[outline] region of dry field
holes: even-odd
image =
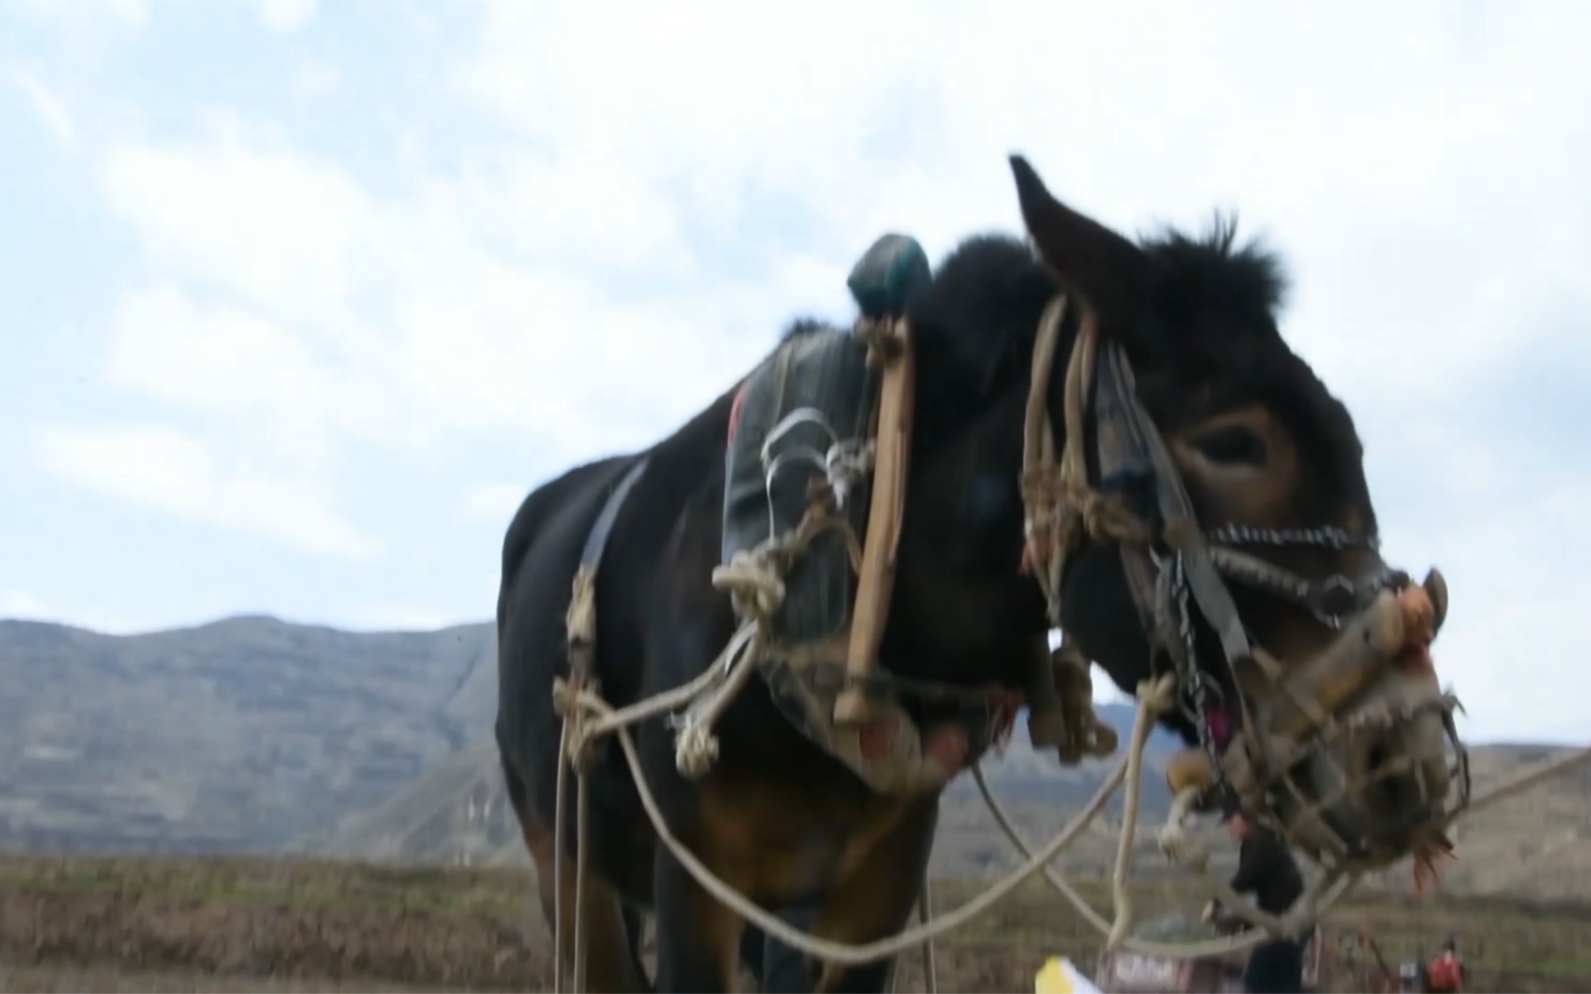
[[[547,940],[523,870],[376,867],[356,864],[264,860],[0,857],[0,991],[81,991],[548,990]],[[1343,935],[1362,925],[1372,929],[1390,961],[1432,949],[1446,930],[1459,933],[1480,990],[1591,990],[1591,905],[1471,897],[1424,903],[1381,894],[1355,900],[1331,922]],[[1092,965],[1096,937],[1043,887],[1033,885],[939,946],[940,987],[947,991],[1031,990],[1031,975],[1045,956],[1061,952]],[[1170,880],[1141,886],[1137,901],[1145,914],[1172,908],[1196,911],[1198,898]],[[966,899],[977,884],[945,881],[936,887],[936,904],[947,907]],[[901,989],[921,990],[916,956],[906,957]],[[1101,887],[1085,883],[1083,889],[1103,905]]]

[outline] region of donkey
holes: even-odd
[[[1061,292],[1072,301],[1057,329],[1056,367],[1064,365],[1089,320],[1100,355],[1116,354],[1136,378],[1115,399],[1144,413],[1165,459],[1122,466],[1104,447],[1104,388],[1081,426],[1089,485],[1136,513],[1148,530],[1143,561],[1152,571],[1186,567],[1182,664],[1203,690],[1161,720],[1213,764],[1235,748],[1209,716],[1255,701],[1260,691],[1227,651],[1234,636],[1248,637],[1285,674],[1341,643],[1340,627],[1382,592],[1411,586],[1375,552],[1376,521],[1353,420],[1277,330],[1285,283],[1281,262],[1258,243],[1238,244],[1231,222],[1197,238],[1172,231],[1133,242],[1057,201],[1022,157],[1010,159],[1029,242],[996,233],[963,240],[906,304],[917,370],[909,469],[895,579],[877,663],[891,679],[1020,693],[1032,688],[1033,658],[1057,614],[1067,639],[1127,693],[1171,663],[1121,542],[1090,535],[1068,557],[1051,605],[1029,571],[1023,475],[1035,346],[1046,309]],[[607,540],[596,590],[595,674],[602,697],[618,707],[683,684],[701,674],[738,628],[732,599],[710,581],[721,560],[729,441],[739,383],[650,450],[587,463],[539,487],[526,498],[505,535],[498,613],[500,700],[496,731],[507,789],[538,871],[543,912],[552,920],[556,860],[572,889],[574,842],[554,852],[559,730],[551,687],[569,671],[565,625],[571,585],[594,526]],[[816,935],[851,944],[900,932],[915,906],[934,836],[941,786],[997,739],[1000,729],[968,719],[965,705],[902,690],[898,702],[921,732],[921,753],[941,774],[916,791],[880,792],[793,723],[765,681],[755,676],[717,723],[718,760],[695,780],[676,768],[673,729],[659,720],[638,729],[642,768],[672,832],[727,884],[765,909],[800,909]],[[655,918],[657,991],[732,990],[744,949],[759,968],[746,923],[708,894],[656,838],[620,749],[608,747],[589,770],[589,870],[584,903],[588,986],[604,992],[648,989],[638,950],[641,912]],[[1407,853],[1420,822],[1449,791],[1439,716],[1407,711],[1366,760],[1362,743],[1327,742],[1289,765],[1299,797],[1317,802],[1316,821],[1347,835],[1377,831]],[[1174,534],[1153,495],[1178,484],[1202,532],[1227,546],[1252,545],[1241,561],[1288,583],[1234,585],[1224,618],[1194,568],[1198,546]],[[801,983],[832,991],[882,991],[890,962],[824,969]],[[1403,667],[1375,676],[1381,699],[1428,698],[1435,681],[1429,669]],[[1334,770],[1368,766],[1394,770],[1375,792],[1345,796]],[[1065,377],[1053,375],[1042,388],[1041,409],[1055,425],[1066,419]],[[844,333],[799,321],[780,348],[807,335]],[[1325,697],[1327,713],[1348,710],[1342,698]],[[1405,653],[1419,655],[1433,630]]]

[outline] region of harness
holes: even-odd
[[[1405,636],[1403,593],[1430,590],[1431,636],[1445,618],[1446,584],[1434,570],[1423,589],[1384,565],[1368,577],[1307,578],[1252,554],[1253,547],[1378,550],[1378,538],[1327,526],[1310,529],[1201,528],[1176,465],[1137,395],[1131,366],[1120,343],[1101,339],[1096,314],[1082,306],[1062,385],[1060,431],[1051,423],[1050,404],[1068,298],[1060,293],[1045,307],[1036,332],[1025,417],[1021,485],[1026,543],[1022,562],[1044,593],[1050,625],[1060,629],[1061,592],[1069,557],[1088,543],[1116,544],[1156,673],[1175,676],[1178,708],[1196,731],[1209,773],[1183,807],[1206,808],[1230,797],[1317,859],[1397,858],[1331,820],[1330,803],[1365,790],[1343,772],[1341,796],[1308,802],[1289,772],[1337,736],[1394,725],[1424,710],[1438,711],[1457,757],[1460,809],[1469,797],[1467,759],[1450,714],[1457,701],[1446,694],[1344,725],[1336,713],[1376,679]],[[920,246],[901,236],[885,236],[851,274],[852,291],[865,313],[852,334],[831,330],[793,335],[743,383],[734,400],[726,473],[724,560],[713,582],[731,593],[737,616],[757,628],[755,651],[744,645],[787,720],[881,794],[904,794],[940,788],[961,767],[937,754],[898,701],[952,702],[969,756],[1004,741],[1019,702],[998,687],[970,688],[903,679],[880,669],[875,658],[887,615],[904,504],[914,372],[910,327],[901,314],[907,293],[930,277]],[[1251,638],[1226,585],[1230,580],[1298,605],[1341,635],[1331,650],[1291,673]],[[617,509],[646,464],[635,465],[610,497],[588,540],[570,608],[571,675],[589,683],[592,582]],[[717,753],[709,728],[722,706],[697,703],[675,718],[680,771],[700,776]],[[1235,698],[1200,664],[1196,617],[1215,634]],[[1031,687],[1054,687],[1054,664],[1047,656],[1036,661]],[[1099,483],[1090,480],[1085,426],[1092,415]],[[1074,641],[1065,634],[1062,658],[1087,673]],[[1257,677],[1271,692],[1260,708],[1245,691]],[[791,467],[816,467],[816,475],[790,476]]]
[[[1036,338],[1024,435],[1023,495],[1027,546],[1023,559],[1044,592],[1051,624],[1060,628],[1061,590],[1069,557],[1087,543],[1115,543],[1158,671],[1168,668],[1176,675],[1180,708],[1196,729],[1214,781],[1199,801],[1207,806],[1231,790],[1251,812],[1284,831],[1290,827],[1275,815],[1271,801],[1276,789],[1296,788],[1285,772],[1302,757],[1302,749],[1277,750],[1277,732],[1290,739],[1313,737],[1315,747],[1342,731],[1332,712],[1373,680],[1382,656],[1403,643],[1402,608],[1396,599],[1413,585],[1407,573],[1384,567],[1359,580],[1336,573],[1314,581],[1247,552],[1250,547],[1379,550],[1375,534],[1354,536],[1335,526],[1281,530],[1233,526],[1202,530],[1174,461],[1137,396],[1131,366],[1120,343],[1100,340],[1096,314],[1082,307],[1063,385],[1064,446],[1058,457],[1049,411],[1050,381],[1068,301],[1056,295],[1043,313]],[[1337,650],[1291,674],[1249,636],[1226,582],[1241,583],[1304,608],[1340,635]],[[1195,612],[1215,635],[1234,686],[1240,731],[1234,735],[1221,688],[1198,663]],[[1457,701],[1445,694],[1382,720],[1384,724],[1426,709],[1438,711],[1458,757],[1459,809],[1469,800],[1468,761],[1450,714]],[[1293,831],[1290,838],[1318,858],[1325,847],[1343,859],[1370,856],[1364,839],[1343,837],[1332,840]],[[1243,688],[1245,671],[1260,673],[1282,698],[1257,719]],[[1431,635],[1446,617],[1446,583],[1434,569],[1423,588],[1431,602]],[[1085,454],[1085,422],[1092,402],[1100,485],[1091,484]],[[1357,622],[1368,639],[1367,651],[1354,656],[1347,630]]]
[[[1155,942],[1128,935],[1134,912],[1128,896],[1144,744],[1156,716],[1179,705],[1195,720],[1214,781],[1178,795],[1168,832],[1194,795],[1230,791],[1274,825],[1273,802],[1294,784],[1285,772],[1304,750],[1369,723],[1410,714],[1332,716],[1373,677],[1410,623],[1439,628],[1446,609],[1446,588],[1435,570],[1425,581],[1427,615],[1409,620],[1395,594],[1413,589],[1404,573],[1310,581],[1242,550],[1257,545],[1374,549],[1374,536],[1353,538],[1329,527],[1297,532],[1221,528],[1202,532],[1159,434],[1137,401],[1126,357],[1114,343],[1100,344],[1093,315],[1084,307],[1063,386],[1064,448],[1057,454],[1047,401],[1066,300],[1058,296],[1046,309],[1037,335],[1025,430],[1022,484],[1027,540],[1024,558],[1044,593],[1052,623],[1059,623],[1059,596],[1068,556],[1086,542],[1116,542],[1162,673],[1139,686],[1137,719],[1124,756],[1083,809],[1042,848],[1028,844],[992,795],[974,758],[971,771],[993,817],[1025,862],[977,898],[930,921],[926,903],[920,903],[921,924],[888,938],[852,947],[794,929],[718,879],[672,831],[649,786],[630,729],[642,721],[665,716],[676,729],[676,764],[687,777],[701,776],[717,757],[712,725],[745,684],[768,656],[788,574],[820,536],[838,533],[845,567],[862,568],[854,530],[820,490],[795,527],[779,531],[775,520],[761,542],[735,551],[714,574],[714,584],[730,592],[745,621],[716,660],[688,684],[617,709],[603,700],[595,685],[595,576],[619,510],[647,465],[639,459],[612,490],[590,533],[575,577],[568,617],[569,677],[553,681],[553,705],[564,721],[557,762],[554,881],[554,989],[564,985],[566,772],[575,772],[574,989],[582,991],[587,953],[583,923],[589,806],[586,782],[600,739],[617,738],[644,810],[660,842],[708,894],[771,937],[831,964],[870,963],[922,944],[929,990],[935,990],[932,938],[968,922],[1032,875],[1042,873],[1115,948],[1178,958],[1217,955],[1250,947],[1268,935],[1295,935],[1349,890],[1371,862],[1359,840],[1336,837],[1336,861],[1320,861],[1321,838],[1289,833],[1289,842],[1313,847],[1324,871],[1282,919],[1246,908],[1193,848],[1168,853],[1202,875],[1211,894],[1256,926],[1242,936],[1187,944]],[[1231,579],[1301,603],[1340,634],[1333,646],[1288,674],[1249,637],[1225,586]],[[1112,793],[1126,785],[1113,885],[1115,921],[1104,920],[1050,864],[1099,816]],[[879,672],[869,654],[850,651],[873,636],[853,629],[838,649],[844,666],[827,699],[837,707],[814,713],[817,730],[851,728],[835,715],[843,690],[866,686],[978,705],[977,691],[919,683]],[[1193,611],[1217,633],[1228,668],[1257,667],[1273,684],[1271,697],[1252,710],[1240,689],[1242,729],[1229,735],[1219,689],[1197,664]],[[851,279],[856,299],[898,302],[927,266],[914,242],[892,236],[864,257],[884,278],[868,281],[863,263]],[[909,376],[910,331],[899,317],[861,322],[856,331],[885,376]],[[872,492],[867,542],[890,565],[903,492],[889,483]],[[844,491],[883,463],[881,444],[836,446],[818,459]],[[1495,803],[1591,757],[1583,748],[1511,778],[1475,800],[1472,809]],[[1417,703],[1438,708],[1459,754],[1461,805],[1469,799],[1468,767],[1449,714],[1456,700]],[[1091,483],[1084,457],[1084,420],[1092,402],[1101,483]],[[859,590],[856,602],[872,601],[881,626],[888,581],[876,579]],[[903,485],[909,422],[897,415],[899,464],[885,476]],[[1147,480],[1156,498],[1146,514],[1127,500]],[[833,666],[808,666],[799,672],[835,674]],[[897,388],[892,404],[909,404],[910,392]]]

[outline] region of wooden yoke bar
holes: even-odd
[[[865,680],[873,672],[889,609],[904,511],[915,392],[915,359],[908,322],[903,318],[875,323],[873,350],[883,366],[875,447],[875,457],[868,524],[850,632],[846,664],[847,683],[836,699],[833,718],[840,725],[861,725],[875,717]]]

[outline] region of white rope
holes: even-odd
[[[1158,718],[1174,705],[1176,684],[1171,674],[1140,684],[1134,727],[1127,751],[1079,815],[1036,853],[1020,835],[988,788],[978,764],[972,773],[995,821],[1026,861],[1019,867],[955,910],[930,921],[930,891],[925,878],[919,908],[920,924],[894,936],[861,945],[840,944],[791,927],[716,877],[668,828],[642,769],[629,728],[645,719],[676,713],[676,767],[689,778],[705,775],[719,755],[713,726],[750,678],[772,618],[786,595],[782,574],[816,532],[836,527],[846,534],[854,567],[861,556],[845,521],[806,520],[794,532],[776,535],[770,496],[770,538],[713,570],[713,586],[729,592],[737,616],[748,619],[705,672],[685,685],[622,708],[613,708],[588,686],[555,681],[554,705],[563,717],[556,782],[554,898],[555,990],[562,992],[566,919],[563,896],[568,766],[576,765],[575,987],[583,990],[587,955],[583,908],[589,810],[586,776],[591,742],[607,735],[617,736],[646,814],[662,842],[701,887],[742,918],[796,950],[831,963],[858,965],[895,955],[917,944],[923,946],[925,979],[931,992],[937,985],[932,939],[971,921],[1039,871],[1105,937],[1107,946],[1159,957],[1199,958],[1241,951],[1271,936],[1295,935],[1350,890],[1364,870],[1340,863],[1316,880],[1282,918],[1259,912],[1207,871],[1206,854],[1183,830],[1192,795],[1178,796],[1160,839],[1162,851],[1190,870],[1200,871],[1212,895],[1253,927],[1241,935],[1191,943],[1156,943],[1133,938],[1130,884],[1146,741]],[[1043,403],[1066,298],[1058,297],[1047,306],[1038,337],[1024,435],[1024,529],[1034,573],[1054,613],[1054,596],[1071,530],[1108,534],[1127,528],[1125,519],[1111,528],[1110,509],[1084,488],[1076,494],[1050,493],[1058,485],[1084,479],[1080,444],[1069,438],[1062,452],[1059,476],[1052,480],[1055,440]],[[802,408],[788,414],[769,433],[760,451],[767,491],[785,463],[803,461],[825,469],[838,506],[843,507],[849,484],[869,469],[874,453],[870,443],[838,440],[819,410]],[[1049,864],[1091,823],[1124,780],[1127,789],[1112,878],[1114,918],[1108,922]],[[1078,345],[1066,371],[1067,434],[1079,432],[1095,333],[1091,313],[1086,310]],[[1469,801],[1468,811],[1478,810],[1591,758],[1590,747],[1540,765]],[[825,453],[810,445],[795,445],[775,457],[772,447],[800,424],[813,424],[829,444]],[[1062,495],[1074,516],[1062,521],[1056,501]],[[595,603],[577,596],[575,602],[592,611]]]
[[[968,923],[986,911],[1060,854],[1098,815],[1134,765],[1132,752],[1121,760],[1080,813],[1038,852],[1029,854],[1024,864],[957,909],[889,938],[855,946],[836,942],[795,929],[743,896],[710,871],[669,828],[648,783],[628,728],[620,724],[614,730],[632,773],[642,805],[665,847],[704,889],[731,910],[776,939],[809,956],[844,965],[859,965],[890,956]],[[596,694],[575,688],[565,696],[572,709],[611,719],[617,712]],[[1168,685],[1163,682],[1152,687],[1146,683],[1140,713],[1165,706],[1164,698],[1156,700],[1147,695]],[[1133,744],[1140,760],[1145,734],[1134,738]]]
[[[1141,939],[1128,935],[1121,940],[1119,948],[1149,956],[1185,959],[1224,955],[1251,947],[1272,934],[1271,930],[1257,926],[1240,935],[1183,943],[1167,943]],[[1091,903],[1055,868],[1047,866],[1044,871],[1046,879],[1100,935],[1109,935],[1114,924],[1095,910]],[[973,766],[973,775],[985,802],[996,822],[1016,850],[1024,856],[1030,856],[1033,850],[1030,843],[1023,837],[990,789],[980,767]],[[1341,878],[1330,880],[1323,877],[1313,885],[1314,893],[1320,896],[1314,913],[1323,914],[1347,893],[1355,879]],[[1298,900],[1290,911],[1307,911],[1309,904],[1307,897]],[[1252,909],[1244,901],[1233,905],[1234,913],[1239,914]],[[1279,927],[1290,927],[1291,921],[1286,918],[1275,921]]]
[[[921,944],[922,965],[925,985],[930,994],[935,994],[938,988],[936,952],[932,940],[928,939]],[[925,869],[919,901],[919,922],[925,926],[932,920],[932,886]]]
[[[669,829],[645,778],[628,728],[616,732],[635,780],[642,803],[662,842],[702,888],[751,923],[795,949],[816,958],[845,965],[860,965],[888,957],[964,924],[983,913],[1058,855],[1097,815],[1125,775],[1125,761],[1107,778],[1080,815],[1021,867],[987,888],[982,894],[952,912],[889,938],[859,945],[849,945],[824,939],[794,928],[745,898],[711,872]]]
[[[1081,812],[1037,853],[1019,833],[990,791],[979,766],[973,766],[974,778],[996,822],[1026,862],[962,906],[929,922],[924,902],[922,924],[887,939],[855,946],[834,942],[791,927],[744,897],[711,872],[670,830],[646,780],[628,726],[664,709],[652,706],[615,709],[590,691],[574,690],[568,703],[593,719],[593,727],[617,734],[644,808],[661,841],[705,890],[746,920],[800,952],[827,961],[855,966],[893,955],[966,924],[998,902],[1027,879],[1040,871],[1092,926],[1107,936],[1107,945],[1158,957],[1200,958],[1242,951],[1271,936],[1296,934],[1348,893],[1362,874],[1341,870],[1321,876],[1283,917],[1269,915],[1243,901],[1223,880],[1202,873],[1212,895],[1253,927],[1241,935],[1190,943],[1159,943],[1130,937],[1132,911],[1125,885],[1130,878],[1142,753],[1156,713],[1165,705],[1167,682],[1141,685],[1138,712],[1128,751]],[[1117,917],[1109,923],[1049,864],[1091,823],[1123,780],[1129,783],[1112,882]],[[1508,780],[1472,800],[1469,809],[1474,812],[1591,758],[1590,747],[1545,762]],[[562,968],[562,879],[555,882],[555,968]],[[559,804],[555,838],[561,854],[565,766],[568,758],[567,737],[560,748]],[[730,670],[749,670],[750,652],[736,652],[729,661]],[[720,713],[730,694],[716,695],[703,717]],[[738,634],[731,647],[748,647],[754,644]],[[729,680],[720,691],[736,690],[741,681]]]
[[[1269,915],[1243,901],[1226,882],[1202,872],[1211,894],[1253,927],[1241,935],[1190,943],[1154,943],[1129,936],[1133,915],[1129,885],[1139,810],[1143,751],[1157,718],[1174,704],[1176,683],[1172,673],[1140,684],[1133,732],[1127,752],[1081,812],[1037,853],[1023,839],[988,789],[980,767],[973,765],[974,777],[995,821],[1026,862],[954,911],[930,921],[926,886],[919,909],[921,924],[894,936],[857,946],[834,942],[791,927],[746,898],[711,872],[670,830],[644,776],[629,728],[642,720],[686,709],[676,721],[676,764],[684,775],[697,778],[711,768],[719,747],[711,728],[748,680],[763,646],[760,636],[784,595],[778,560],[794,551],[789,537],[770,542],[714,571],[714,585],[730,589],[751,619],[739,629],[713,664],[688,684],[617,710],[587,688],[555,681],[554,702],[566,721],[559,747],[555,829],[554,971],[557,990],[562,991],[565,921],[563,890],[568,765],[581,757],[593,739],[612,734],[618,737],[644,808],[661,841],[701,887],[748,922],[802,953],[833,963],[857,965],[892,956],[918,944],[923,947],[925,980],[936,989],[932,939],[971,921],[1039,871],[1105,937],[1107,948],[1124,948],[1147,955],[1184,959],[1223,955],[1249,948],[1268,937],[1297,934],[1350,890],[1363,873],[1340,866],[1317,880],[1282,918]],[[1049,864],[1091,823],[1124,780],[1128,786],[1112,878],[1114,919],[1108,922]],[[585,959],[583,917],[588,803],[584,772],[577,771],[577,858],[574,939],[576,990],[583,989]],[[1591,758],[1591,747],[1543,763],[1472,800],[1467,810],[1478,810]],[[1192,870],[1204,870],[1205,855],[1201,848],[1187,844],[1180,827],[1188,805],[1179,797],[1161,837],[1162,850]]]
[[[1587,746],[1552,759],[1520,772],[1478,797],[1472,797],[1464,813],[1470,814],[1529,789],[1542,781],[1558,775],[1573,767],[1591,760],[1591,746]]]
[[[560,733],[555,792],[554,844],[555,855],[553,871],[554,901],[553,929],[554,935],[554,994],[562,994],[564,978],[564,949],[565,923],[563,890],[566,810],[568,758],[568,745],[571,728],[569,721],[564,721]],[[579,838],[578,844],[583,847],[587,841]]]
[[[591,720],[591,729],[617,735],[648,818],[665,846],[702,888],[731,910],[772,937],[809,956],[844,965],[858,965],[894,955],[963,926],[989,909],[1031,876],[1041,872],[1092,926],[1107,936],[1107,944],[1147,955],[1184,959],[1223,955],[1247,949],[1271,936],[1297,934],[1349,892],[1362,873],[1341,868],[1320,876],[1286,914],[1276,918],[1248,905],[1224,881],[1203,873],[1211,894],[1254,927],[1240,935],[1188,943],[1153,942],[1128,936],[1133,913],[1124,886],[1130,872],[1143,748],[1156,714],[1165,708],[1170,682],[1141,685],[1138,712],[1128,753],[1107,776],[1083,810],[1036,853],[1016,829],[989,790],[980,767],[973,766],[974,777],[996,822],[1025,860],[1022,865],[955,910],[888,938],[857,945],[835,942],[792,927],[746,898],[710,871],[669,828],[646,779],[628,726],[666,709],[654,699],[625,709],[614,709],[593,692],[575,689],[565,694],[571,715],[580,712]],[[1050,864],[1098,815],[1117,788],[1131,778],[1112,881],[1116,907],[1116,920],[1107,922]],[[1473,799],[1469,810],[1478,810],[1591,758],[1591,747],[1540,764]],[[721,680],[749,662],[753,653],[727,651],[728,661],[710,668]],[[562,966],[562,886],[555,898],[555,968]],[[751,623],[730,642],[732,648],[752,647]],[[701,678],[666,696],[677,700],[687,688],[699,691],[711,683]],[[707,713],[717,715],[730,694],[713,699]],[[561,840],[564,808],[560,803],[555,838]],[[560,782],[567,757],[566,748],[560,748]],[[720,692],[738,688],[739,680],[720,685]],[[925,959],[925,970],[931,970],[932,959]]]

